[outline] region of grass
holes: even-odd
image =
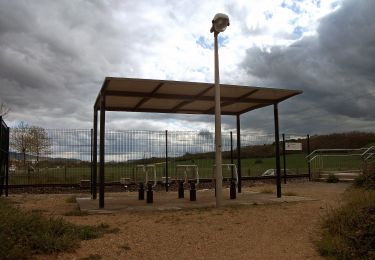
[[[322,226],[322,232],[321,239],[317,243],[318,250],[322,256],[332,259],[375,259],[375,253],[374,247],[375,243],[375,190],[355,189],[351,189],[345,197],[346,203],[342,206],[336,209],[331,210],[326,217]]]
[[[36,254],[49,254],[64,251],[72,251],[79,247],[81,240],[85,240],[94,239],[99,237],[106,233],[113,232],[108,225],[102,224],[95,226],[80,226],[72,224],[60,218],[48,218],[43,216],[39,213],[31,212],[24,212],[17,208],[6,200],[0,198],[0,245],[1,259],[24,259],[29,258]]]
[[[335,183],[339,182],[339,179],[332,173],[328,175],[326,182],[329,183]]]
[[[65,199],[66,204],[67,203],[76,203],[77,202],[76,197],[77,196],[71,196]]]
[[[70,167],[48,168],[40,169],[39,173],[34,173],[26,174],[21,171],[10,174],[9,184],[49,184],[53,183],[64,184],[79,184],[79,180],[86,180],[90,179],[90,165],[83,165],[85,166]],[[265,170],[275,168],[275,158],[271,157],[265,157],[261,158],[245,158],[241,159],[241,168],[242,176],[260,176]],[[323,157],[315,163],[313,163],[313,167],[322,168],[326,170],[343,170],[358,169],[360,162],[360,158],[352,157],[343,160],[342,157]],[[133,170],[137,162],[124,162],[126,163],[110,164],[106,165],[106,181],[119,181],[121,177],[132,178],[133,174]],[[307,173],[307,163],[305,157],[307,155],[300,153],[290,154],[286,155],[287,168],[292,170],[295,174]],[[199,166],[199,174],[201,178],[211,178],[213,170],[214,158],[206,158],[202,159],[195,159],[193,163]],[[171,176],[173,176],[177,164],[192,164],[190,160],[183,161],[170,157],[168,165],[168,170]],[[164,176],[165,168],[161,166],[156,169],[157,175],[159,179]],[[223,167],[223,177],[229,177],[232,172]],[[223,163],[230,163],[230,159],[223,159]],[[160,158],[159,163],[165,159]],[[237,162],[235,158],[234,163]]]
[[[64,216],[85,216],[89,215],[86,211],[82,211],[77,208],[77,209],[72,210],[65,213]]]

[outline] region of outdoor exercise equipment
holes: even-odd
[[[184,184],[186,183],[190,183],[190,200],[195,202],[196,198],[196,194],[195,185],[199,185],[199,175],[198,166],[196,165],[190,164],[192,165],[176,165],[176,169],[175,172],[176,176],[175,178],[178,183],[178,198],[184,198]]]
[[[231,164],[222,164],[222,167],[227,169],[226,170],[226,171],[223,170],[222,180],[226,179],[229,180],[230,180],[230,199],[236,199],[236,187],[239,181],[237,167],[235,164],[229,163]],[[213,165],[213,180],[217,179],[216,178],[215,173],[215,165]],[[216,188],[215,190],[215,197],[216,195]]]
[[[147,186],[147,203],[153,203],[153,187],[151,183],[148,183]]]
[[[157,184],[156,167],[156,165],[154,164],[149,164],[145,165],[137,165],[135,166],[134,177],[135,182],[141,183],[141,182],[147,185],[149,182],[153,182],[153,186],[154,188]]]

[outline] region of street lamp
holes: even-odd
[[[214,43],[215,53],[215,164],[216,186],[216,207],[222,206],[222,155],[221,151],[222,147],[221,142],[221,110],[220,99],[219,72],[218,49],[218,34],[225,31],[226,27],[229,26],[229,18],[226,14],[219,13],[214,16],[212,22],[212,26],[210,30],[211,33],[214,32],[214,37],[215,45]]]

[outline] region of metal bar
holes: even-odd
[[[10,129],[11,128],[7,127],[6,140],[7,140],[6,145],[7,143],[6,152],[6,162],[5,183],[5,196],[8,197],[9,179],[9,141]]]
[[[288,183],[286,181],[286,148],[285,139],[285,135],[283,132],[282,136],[283,142],[282,140],[283,146],[283,161],[284,175],[283,173],[284,179],[284,184]]]
[[[97,124],[98,118],[98,112],[96,108],[94,108],[94,114],[93,137],[93,150],[92,148],[93,156],[93,176],[92,183],[93,181],[92,188],[93,188],[92,199],[97,199],[97,136],[98,128]]]
[[[140,101],[138,102],[134,108],[134,110],[136,110],[143,104],[149,100],[163,85],[165,83],[159,83],[155,89],[150,93],[150,97],[145,97]]]
[[[258,89],[254,89],[256,90],[252,90],[245,94],[237,98],[236,99],[235,101],[231,101],[222,103],[221,106],[226,106],[231,105],[233,104],[242,102],[242,101],[256,92],[260,90]]]
[[[104,208],[104,184],[105,180],[104,173],[105,161],[104,163],[105,155],[105,104],[105,99],[106,98],[102,97],[100,109],[100,133],[99,162],[99,208]]]
[[[231,130],[230,135],[230,154],[231,164],[233,164],[233,134]],[[234,170],[232,165],[231,170],[231,180],[233,180],[233,173],[234,175],[233,170]]]
[[[171,99],[175,100],[196,101],[196,100],[203,101],[212,101],[212,96],[203,96],[179,94],[175,94],[155,93],[153,94],[151,93],[127,91],[106,91],[106,96],[115,96],[120,97],[118,96],[133,97],[149,98],[162,99]],[[272,104],[277,101],[270,99],[265,99],[249,98],[240,99],[242,103],[249,103],[268,104]],[[239,99],[235,97],[222,97],[221,100],[223,102],[232,102],[234,103]]]
[[[240,115],[238,115],[236,116],[237,134],[237,160],[238,178],[238,193],[241,193],[242,175],[241,174],[241,142],[240,137],[241,139],[240,126]]]
[[[309,156],[310,152],[310,137],[308,133],[307,135],[307,153]],[[311,163],[309,159],[308,161],[308,169],[309,181],[311,181]]]
[[[172,109],[173,112],[175,112],[182,107],[188,104],[193,102],[195,100],[190,100],[188,101],[184,101],[177,105],[173,108]],[[202,96],[214,87],[214,85],[212,85],[196,95],[196,98],[198,98]]]
[[[276,166],[276,170],[277,176],[276,174],[277,197],[280,198],[281,198],[281,185],[280,166],[280,156],[279,137],[279,130],[278,111],[278,103],[274,104],[274,116],[275,136],[275,148]]]
[[[166,179],[165,184],[166,192],[168,192],[169,188],[168,171],[168,130],[166,130],[165,133],[165,141],[166,139],[165,144],[165,171]]]
[[[90,129],[90,188],[91,198],[93,195],[93,167],[94,169],[93,164],[93,129]]]
[[[3,161],[5,164],[5,151],[3,148],[3,128],[3,123],[2,116],[0,116],[0,198],[3,194],[4,182],[4,176],[2,171],[3,167]]]

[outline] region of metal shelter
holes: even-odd
[[[98,111],[100,111],[99,164],[99,207],[104,208],[104,157],[105,111],[117,111],[157,113],[204,114],[215,114],[214,89],[215,84],[194,82],[159,80],[106,77],[94,105],[93,161],[93,165],[97,166],[97,155]],[[275,141],[276,146],[277,192],[277,196],[281,198],[281,188],[279,144],[278,103],[279,103],[291,97],[302,93],[302,91],[286,89],[266,88],[247,86],[220,84],[221,110],[221,115],[231,115],[236,116],[237,128],[237,163],[239,180],[238,185],[238,192],[241,192],[240,127],[240,115],[255,109],[271,105],[275,106],[274,107]],[[93,195],[93,199],[96,199],[97,175],[97,167],[93,167],[92,179]]]

